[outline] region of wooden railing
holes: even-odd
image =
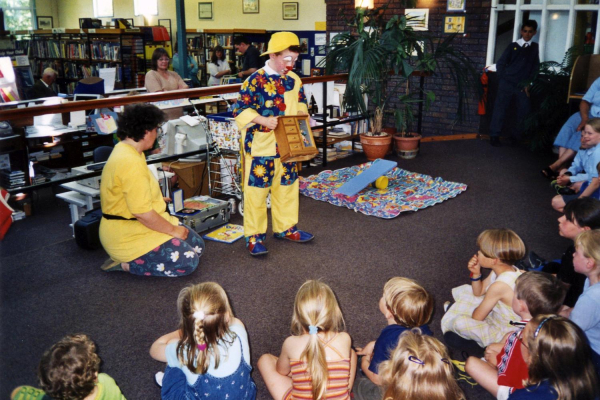
[[[103,99],[69,102],[53,105],[38,105],[24,108],[4,109],[0,110],[0,121],[11,121],[16,135],[22,136],[23,144],[26,140],[23,125],[31,125],[33,117],[48,114],[66,113],[76,111],[107,108],[142,102],[152,102],[190,98],[194,98],[232,93],[239,93],[242,84],[234,84],[211,87],[177,90],[173,91],[156,93],[146,93],[133,96],[116,97]],[[60,184],[100,175],[102,171],[98,171],[80,175],[54,180],[35,185],[31,185],[9,190],[9,192],[23,192]],[[324,83],[331,81],[346,81],[348,77],[347,73],[323,76],[302,78],[303,84]],[[317,127],[323,129],[323,165],[326,165],[327,128],[336,124],[324,121],[322,126]],[[178,159],[180,155],[162,157],[158,159],[148,160],[148,164]],[[323,89],[323,110],[327,108],[327,91]],[[354,117],[351,121],[363,119],[365,117]],[[0,147],[0,153],[4,150]]]
[[[134,96],[130,96],[72,102],[54,105],[42,105],[25,108],[18,108],[0,111],[0,121],[22,120],[23,119],[41,115],[111,107],[143,102],[152,102],[217,95],[231,93],[236,93],[240,91],[241,84],[234,84],[202,88],[186,89],[165,92],[141,94]],[[347,74],[302,78],[303,84],[318,83],[332,81],[343,81],[347,80]]]

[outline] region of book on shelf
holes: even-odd
[[[120,43],[110,42],[105,42],[95,41],[91,43],[92,59],[95,60],[103,60],[120,61],[121,59]]]

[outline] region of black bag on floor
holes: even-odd
[[[96,209],[86,213],[86,214],[75,223],[74,229],[75,239],[78,246],[85,249],[94,250],[102,247],[99,237],[99,231],[100,221],[102,217],[102,209]]]

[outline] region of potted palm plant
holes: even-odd
[[[448,62],[458,89],[459,107],[457,115],[461,115],[467,100],[468,82],[479,85],[477,73],[466,56],[451,46],[452,36],[436,43],[426,32],[414,31],[407,22],[411,18],[404,15],[395,15],[386,20],[387,4],[373,9],[356,8],[356,16],[347,21],[351,32],[338,34],[331,39],[325,61],[326,74],[348,72],[348,79],[344,99],[346,109],[357,111],[364,115],[371,115],[370,132],[361,135],[360,140],[366,155],[369,160],[385,156],[393,136],[383,130],[387,115],[391,117],[395,114],[397,125],[406,127],[413,117],[411,106],[420,101],[431,102],[436,96],[428,92],[424,99],[415,99],[402,89],[413,74],[428,75],[434,73],[439,62]],[[384,142],[378,145],[385,149],[375,153],[371,153],[372,142]],[[388,109],[397,99],[400,103],[398,110]],[[409,136],[405,129],[400,129],[400,136]],[[415,3],[409,0],[404,3]]]
[[[411,131],[410,128],[415,119],[414,106],[418,103],[425,103],[425,109],[428,109],[430,105],[435,99],[435,95],[432,91],[422,92],[423,95],[419,98],[414,98],[413,93],[410,93],[407,86],[407,93],[400,96],[399,101],[399,105],[394,112],[395,118],[395,125],[397,133],[393,137],[398,156],[405,159],[411,159],[417,156],[419,148],[421,137],[419,133]]]

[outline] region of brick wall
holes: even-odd
[[[455,117],[458,100],[455,87],[448,67],[440,65],[435,75],[425,79],[425,90],[432,90],[436,95],[436,100],[429,110],[424,112],[422,130],[423,136],[432,136],[471,133],[478,133],[480,118],[477,114],[477,101],[475,93],[471,96],[468,113],[465,113],[464,122],[456,122]],[[476,69],[481,72],[485,64],[491,0],[467,0],[466,5],[466,36],[456,36],[453,43],[455,47],[461,50],[470,57]],[[348,31],[346,23],[339,15],[341,10],[348,16],[352,16],[354,12],[354,0],[325,0],[327,5],[327,32]],[[429,31],[437,37],[444,37],[443,30],[443,18],[446,13],[446,0],[419,0],[415,8],[429,8]],[[386,13],[387,19],[396,14],[404,14],[404,9],[397,0],[389,0],[390,6]],[[375,7],[388,3],[388,0],[375,0]],[[418,86],[418,78],[411,78],[411,86]],[[386,125],[393,126],[392,120],[388,119]]]

